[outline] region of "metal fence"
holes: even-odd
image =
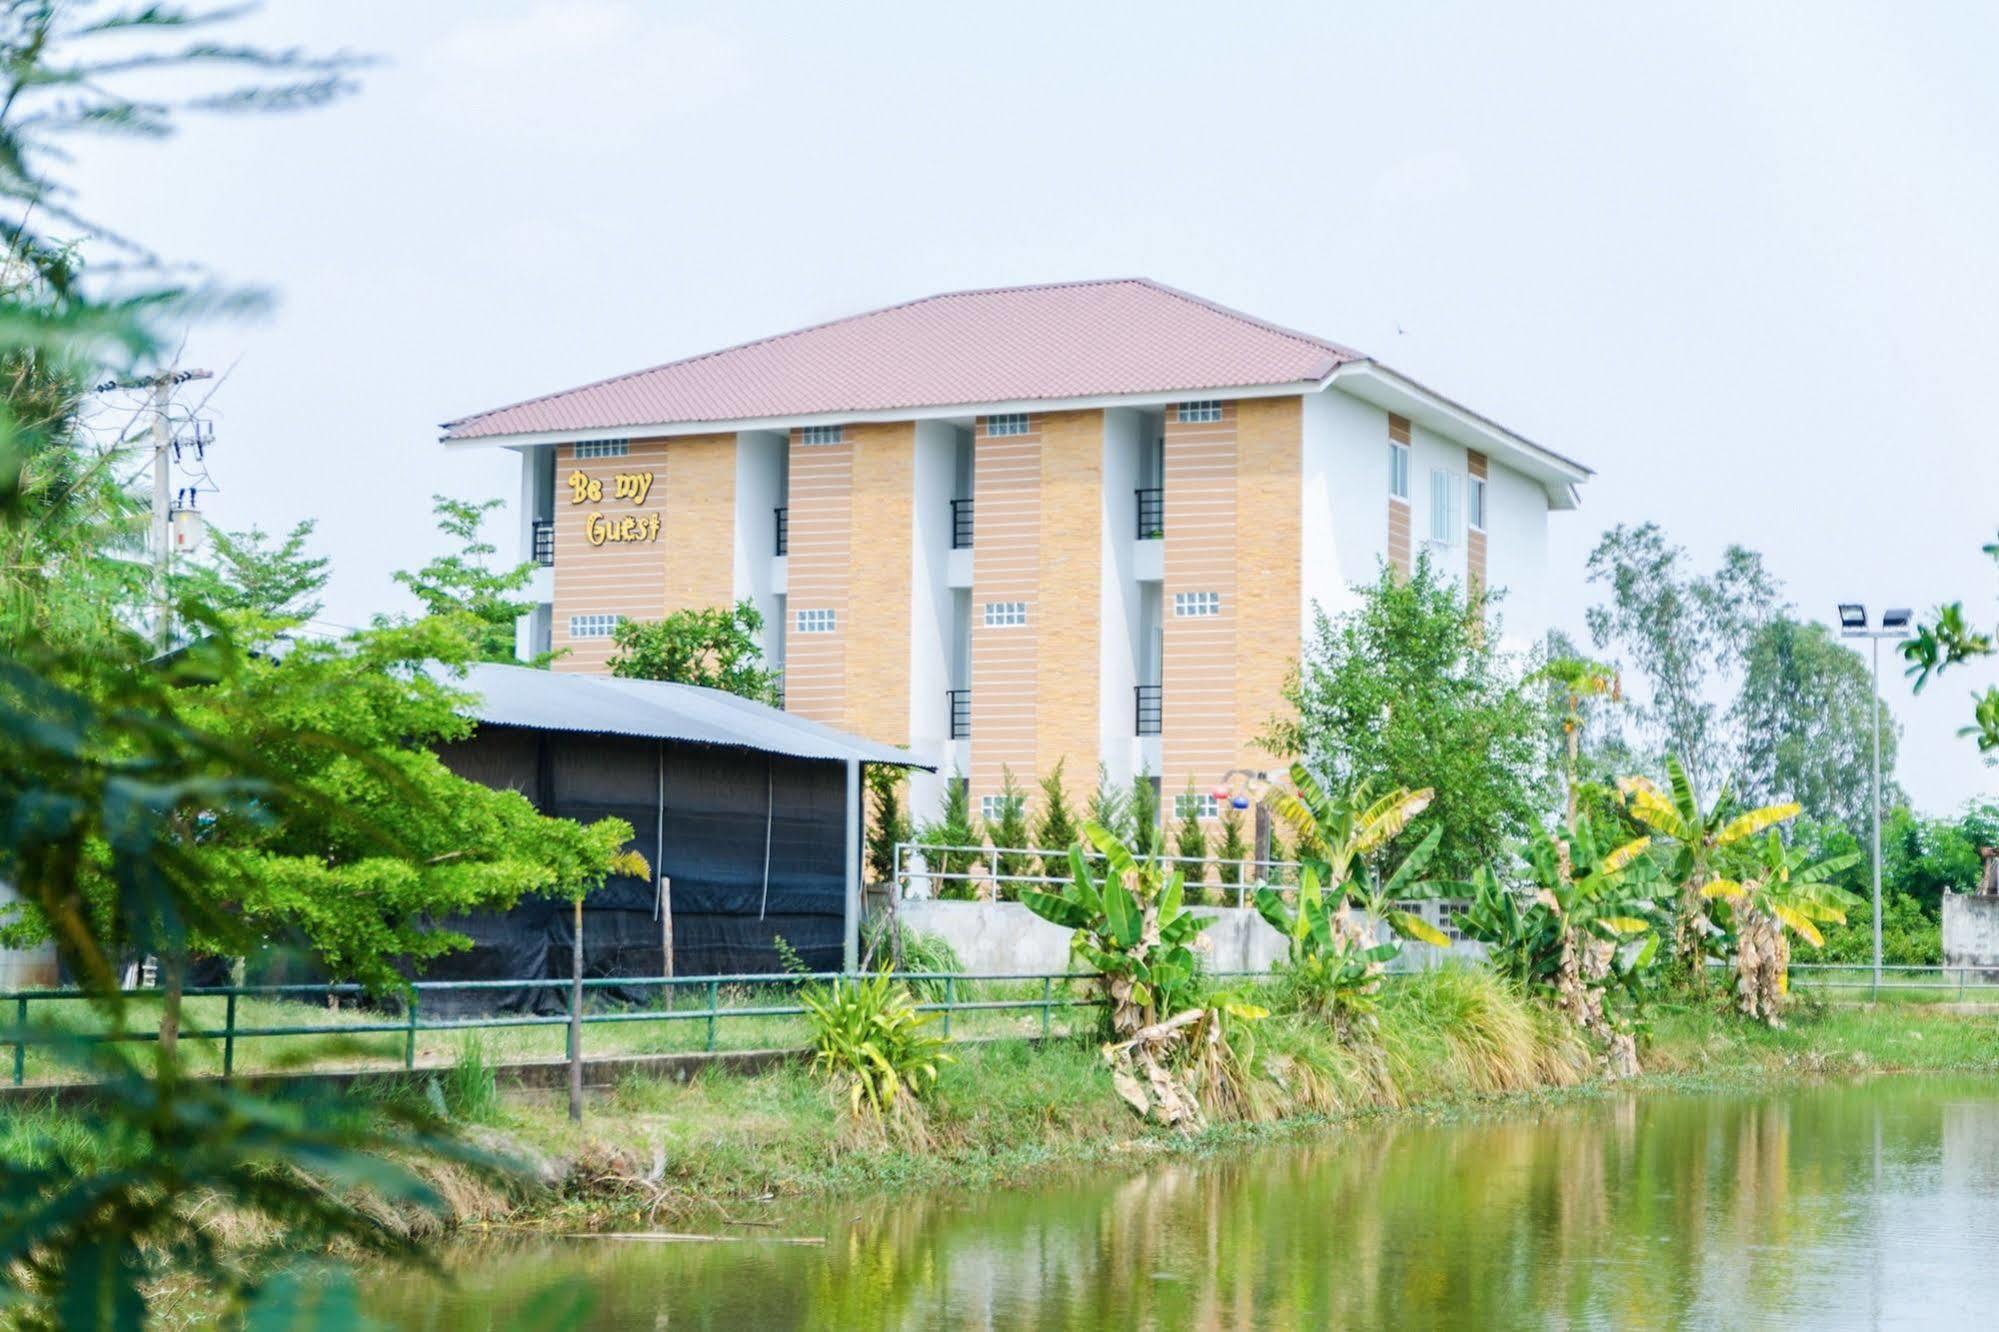
[[[1947,1001],[1953,999],[1999,999],[1999,968],[1949,965],[1883,965],[1878,984],[1871,963],[1815,963],[1794,961],[1787,965],[1793,990],[1867,991],[1872,997],[1885,994],[1898,998],[1917,998]]]
[[[395,1035],[401,1056],[386,1063],[409,1071],[419,1067],[418,1044],[424,1035],[567,1027],[570,979],[415,982],[408,991],[371,1001],[362,987],[349,984],[188,987],[180,1041],[192,1044],[219,1043],[219,1071],[226,1077],[237,1073],[239,1045],[258,1040]],[[762,1043],[740,1048],[770,1048],[772,1037],[792,1046],[804,1041],[803,1024],[781,1025],[809,1012],[798,999],[802,989],[843,978],[840,973],[780,973],[695,977],[587,977],[581,1027],[608,1026],[628,1031],[664,1027],[688,1033],[685,1040],[651,1042],[651,1049],[601,1048],[595,1054],[712,1053],[724,1048],[725,1037],[747,1031]],[[919,1011],[938,1013],[947,1039],[968,1022],[993,1014],[1021,1020],[969,1033],[1045,1037],[1056,1033],[1055,1015],[1100,1003],[1083,989],[1094,978],[1086,973],[1028,973],[988,975],[936,972],[897,972],[917,992]],[[35,1048],[157,1041],[157,1030],[101,1031],[62,1026],[61,1019],[88,1009],[89,992],[69,988],[0,991],[0,1012],[10,1012],[12,1024],[0,1030],[0,1051],[11,1047],[13,1086],[26,1084],[29,1052]],[[550,1013],[499,1013],[440,1019],[424,1017],[425,998],[442,992],[523,991],[553,992],[563,1011]],[[292,1010],[290,1021],[254,1020],[241,1010],[258,1001]],[[198,1021],[205,1000],[222,1000],[220,1023]],[[129,1000],[159,999],[158,989],[134,988],[120,992]],[[634,991],[654,993],[652,1003],[634,1003],[625,997]],[[378,1006],[338,1009],[337,999]],[[616,1002],[602,1002],[604,991],[620,992]],[[1247,973],[1216,972],[1218,978],[1240,978]]]

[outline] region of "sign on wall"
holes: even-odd
[[[661,525],[659,512],[612,514],[597,510],[584,515],[584,535],[592,546],[602,546],[608,543],[655,542],[659,537]],[[649,496],[656,474],[648,472],[616,473],[611,479],[612,502],[627,501],[635,507],[643,505]],[[567,479],[573,505],[604,503],[604,481],[579,469],[571,472]]]

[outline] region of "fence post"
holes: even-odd
[[[25,1073],[25,1051],[27,1040],[28,997],[23,993],[17,997],[16,1021],[17,1027],[17,1040],[15,1046],[13,1077],[14,1085],[19,1086],[24,1085]]]
[[[233,1074],[233,1057],[235,1034],[235,1025],[238,995],[233,987],[226,996],[225,1007],[225,1025],[223,1059],[223,1077],[228,1080]]]
[[[713,1052],[716,1047],[716,1035],[717,1013],[719,998],[719,981],[711,978],[708,983],[708,1008],[706,1042],[706,1051]]]
[[[413,1070],[416,1042],[418,1016],[419,992],[412,987],[407,1007],[407,1022],[405,1036],[405,1071]]]
[[[953,1009],[955,1002],[955,976],[947,975],[945,979],[945,1008],[943,1020],[943,1035],[946,1040],[951,1037]]]
[[[1045,1041],[1050,1036],[1050,1009],[1052,994],[1052,977],[1044,974],[1043,980],[1042,1013],[1042,1037]]]

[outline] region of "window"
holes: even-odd
[[[1220,593],[1212,591],[1197,592],[1175,592],[1173,598],[1174,616],[1180,618],[1211,617],[1220,615]]]
[[[628,455],[629,440],[623,439],[578,442],[574,447],[574,457],[578,460],[602,458],[623,457]]]
[[[996,822],[1005,816],[1007,811],[1008,797],[997,794],[991,794],[980,797],[980,816],[982,821],[989,824]]]
[[[1219,817],[1219,802],[1212,793],[1197,793],[1193,794],[1181,793],[1175,797],[1175,817],[1185,819],[1191,810],[1194,817],[1201,819],[1213,819]]]
[[[983,614],[985,628],[1021,627],[1027,624],[1026,602],[1021,601],[989,602],[984,604]]]
[[[1471,528],[1483,532],[1487,528],[1487,480],[1481,477],[1474,477],[1469,480],[1468,489],[1468,523]]]
[[[1438,468],[1430,470],[1430,506],[1429,539],[1432,543],[1447,546],[1455,544],[1459,531],[1457,475],[1450,471]]]
[[[800,444],[807,446],[820,446],[837,445],[843,442],[843,427],[837,425],[804,427],[801,431]]]
[[[585,614],[571,616],[569,620],[569,635],[571,639],[602,639],[612,637],[617,627],[626,620],[627,616],[612,614]]]
[[[990,415],[986,419],[987,433],[988,437],[999,437],[1025,435],[1030,431],[1030,422],[1028,414],[1024,413]]]
[[[798,633],[833,633],[836,629],[836,618],[834,608],[818,608],[816,609],[799,609],[796,613],[796,628]]]
[[[1209,400],[1178,404],[1177,410],[1177,421],[1183,423],[1218,422],[1222,420],[1222,402],[1218,400]]]
[[[1393,496],[1407,501],[1410,496],[1410,450],[1407,444],[1390,442],[1389,492]]]

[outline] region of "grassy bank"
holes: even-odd
[[[1259,1062],[1264,1070],[1240,1116],[1189,1136],[1144,1125],[1118,1100],[1093,1043],[1083,1038],[958,1044],[913,1134],[860,1128],[844,1116],[825,1084],[801,1064],[747,1076],[712,1070],[683,1082],[635,1076],[591,1100],[585,1124],[570,1125],[557,1094],[495,1088],[480,1046],[464,1046],[453,1070],[416,1076],[399,1091],[444,1107],[476,1141],[532,1163],[540,1183],[497,1188],[456,1167],[429,1166],[457,1225],[579,1228],[708,1224],[778,1215],[801,1202],[846,1194],[942,1187],[994,1187],[1060,1168],[1124,1169],[1156,1156],[1213,1153],[1384,1114],[1460,1115],[1545,1099],[1610,1094],[1632,1086],[1595,1081],[1589,1054],[1551,1015],[1482,970],[1445,969],[1392,985],[1382,999],[1372,1041],[1341,1047],[1318,1022],[1278,1015],[1259,1025]],[[1827,1006],[1805,1000],[1779,1032],[1710,1012],[1670,1012],[1658,1018],[1645,1045],[1640,1090],[1737,1089],[1870,1072],[1999,1071],[1999,1020],[1907,1005]],[[0,1160],[46,1149],[51,1133],[71,1151],[88,1151],[88,1131],[79,1121],[45,1109],[0,1110]]]

